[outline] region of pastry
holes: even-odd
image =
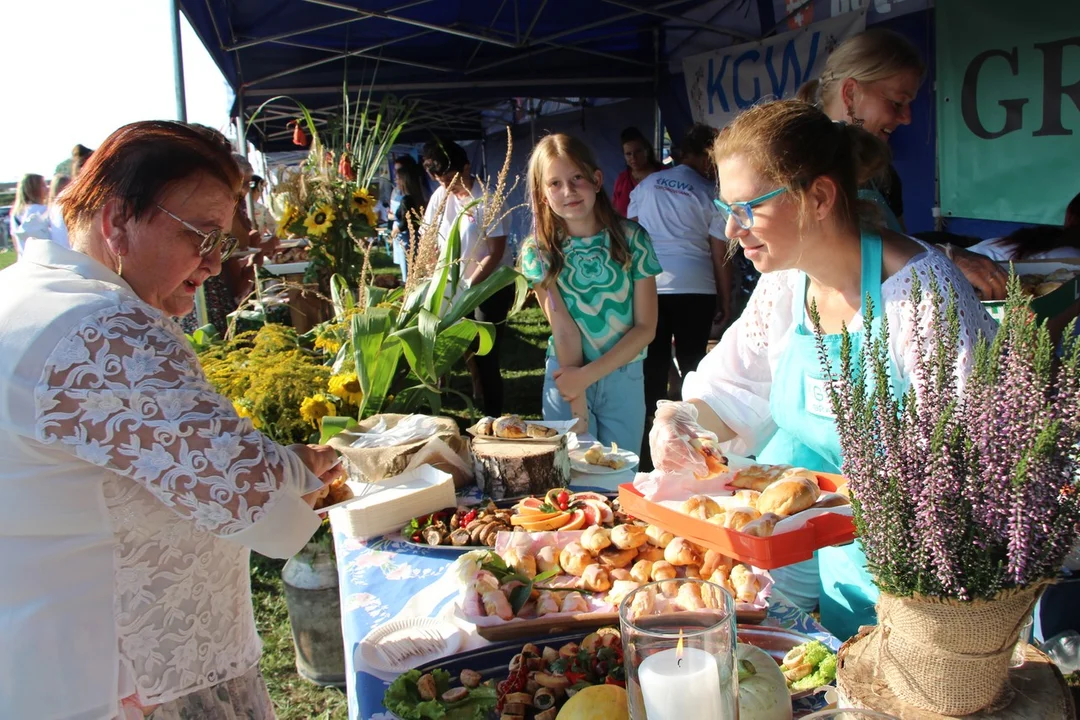
[[[607,597],[607,601],[613,605],[619,606],[625,598],[632,592],[640,587],[639,583],[632,580],[615,580]]]
[[[693,495],[686,500],[681,507],[681,511],[686,514],[696,518],[705,520],[721,512],[721,509],[718,503],[705,495]]]
[[[546,615],[560,612],[560,604],[554,593],[547,591],[541,591],[536,602],[536,613],[539,618]]]
[[[850,498],[836,492],[822,494],[811,508],[830,508],[850,505]]]
[[[720,566],[709,576],[709,582],[720,586],[734,595],[734,590],[730,584],[730,567]]]
[[[493,426],[495,419],[489,416],[484,416],[476,425],[474,429],[476,435],[481,436],[492,436],[494,433]]]
[[[665,549],[665,560],[672,565],[684,566],[687,565],[700,565],[702,561],[701,555],[692,543],[682,538],[675,538]]]
[[[683,583],[679,588],[675,601],[683,610],[692,611],[703,609],[705,605],[702,598],[700,586],[696,583]]]
[[[589,552],[576,542],[571,542],[562,549],[559,558],[559,563],[563,570],[572,575],[581,576],[589,565],[593,563],[593,559]]]
[[[514,415],[501,416],[493,422],[493,430],[496,437],[511,439],[519,439],[528,437],[527,432],[527,426],[520,416]]]
[[[758,500],[758,508],[762,513],[771,512],[783,517],[787,517],[810,507],[817,501],[820,495],[820,489],[815,481],[802,475],[794,475],[778,480],[764,490]]]
[[[690,445],[704,458],[708,471],[706,478],[711,478],[728,471],[727,458],[720,450],[717,443],[711,438],[700,437],[690,440]]]
[[[557,432],[555,429],[545,426],[533,423],[526,423],[526,433],[529,438],[544,439],[556,436]]]
[[[556,574],[560,574],[562,569],[559,563],[559,551],[554,545],[547,545],[540,549],[536,556],[536,563],[538,571],[543,572],[547,572],[551,570],[555,570]]]
[[[727,519],[727,515],[725,511],[721,510],[722,511],[708,518],[705,522],[721,527],[726,527]]]
[[[507,621],[512,620],[514,616],[511,605],[501,590],[484,592],[481,597],[486,616],[496,616]]]
[[[536,559],[531,553],[523,552],[514,547],[506,549],[502,554],[502,558],[508,566],[531,580],[537,575],[537,564]]]
[[[609,569],[614,568],[624,568],[629,566],[635,560],[637,553],[635,549],[620,550],[615,548],[609,548],[597,554],[597,561],[604,567]]]
[[[725,526],[730,529],[739,531],[747,524],[759,518],[762,513],[755,509],[750,507],[740,507],[730,509],[726,514],[726,519]]]
[[[732,497],[732,503],[738,506],[743,506],[756,508],[758,499],[761,493],[755,490],[743,489],[734,493]]]
[[[618,525],[610,530],[610,538],[611,542],[616,548],[624,550],[631,549],[635,549],[645,545],[648,541],[644,527],[639,525]]]
[[[590,553],[597,554],[606,548],[612,545],[611,531],[604,527],[593,525],[588,528],[583,532],[578,541],[582,547]]]
[[[629,572],[632,579],[642,584],[648,583],[651,579],[652,570],[653,566],[653,562],[648,560],[638,560],[631,568]]]
[[[588,612],[588,605],[584,597],[578,592],[570,592],[565,594],[560,607],[560,612],[579,612],[583,613]]]
[[[700,567],[695,565],[684,566],[684,573],[686,578],[693,579],[700,579],[701,577]]]
[[[596,465],[604,456],[604,447],[598,443],[594,443],[583,455],[583,460],[588,464]]]
[[[746,534],[757,537],[768,537],[772,535],[776,524],[781,520],[780,516],[773,513],[765,513],[756,519],[744,525],[740,531]]]
[[[646,560],[653,562],[662,561],[664,558],[664,553],[663,549],[654,545],[648,543],[637,549],[638,551],[637,560]]]
[[[656,581],[671,580],[677,576],[677,571],[673,565],[665,561],[653,563],[651,570],[651,580]]]
[[[646,528],[646,536],[651,544],[661,548],[665,548],[675,536],[671,533],[666,531],[654,525],[648,525]]]
[[[754,490],[760,492],[786,472],[792,466],[782,465],[753,465],[736,471],[730,485],[736,488],[742,488]]]
[[[656,603],[656,589],[650,587],[643,591],[635,594],[627,612],[627,617],[633,619],[642,616],[653,615]]]
[[[732,585],[735,591],[736,600],[740,602],[751,603],[754,601],[760,588],[760,582],[757,576],[746,565],[738,564],[732,568],[729,578]]]
[[[602,567],[598,564],[590,564],[585,569],[581,577],[582,583],[585,589],[595,592],[604,592],[612,588],[612,582],[607,570]]]
[[[624,567],[609,568],[609,575],[613,581],[624,580],[631,580],[633,579],[628,569]]]
[[[702,563],[700,569],[700,573],[703,578],[708,578],[718,569],[723,567],[729,570],[733,563],[732,559],[721,553],[712,549],[708,549],[704,554]]]
[[[616,444],[612,443],[611,452],[605,452],[604,446],[598,443],[595,443],[584,453],[583,458],[586,463],[591,465],[607,467],[616,470],[620,470],[627,464],[618,454],[618,448]]]

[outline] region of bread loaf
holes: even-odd
[[[794,475],[779,480],[766,488],[758,499],[757,508],[763,513],[774,513],[783,518],[809,508],[815,503],[820,495],[820,489],[815,481],[801,475]]]

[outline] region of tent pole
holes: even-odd
[[[653,146],[656,153],[658,153],[658,159],[662,160],[663,152],[663,134],[660,105],[659,101],[660,81],[660,64],[661,48],[660,50],[661,37],[659,28],[655,28],[653,32],[654,38],[654,131]]]
[[[177,119],[182,122],[187,122],[187,116],[185,86],[181,37],[181,29],[178,0],[170,0],[170,8],[173,60],[176,109]]]

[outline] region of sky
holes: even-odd
[[[0,23],[5,38],[0,44],[0,64],[5,70],[3,110],[0,114],[0,182],[13,182],[27,172],[50,176],[78,142],[95,149],[113,130],[129,122],[148,119],[176,119],[172,45],[168,0],[1,0]],[[226,130],[233,93],[186,20],[182,18],[182,40],[188,120]]]

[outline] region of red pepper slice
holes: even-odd
[[[614,685],[621,687],[625,689],[626,686],[625,681],[615,680],[609,676],[605,680],[605,684]]]

